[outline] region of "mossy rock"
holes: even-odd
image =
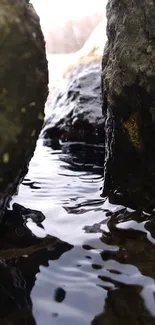
[[[128,206],[130,201],[134,207],[141,207],[146,210],[155,206],[155,101],[155,27],[154,23],[155,17],[155,9],[154,2],[145,0],[138,1],[118,0],[109,0],[107,6],[107,34],[108,40],[105,47],[102,65],[102,83],[103,105],[103,112],[105,119],[105,145],[106,149],[104,169],[104,176],[103,195],[110,197],[112,201],[117,198],[115,203],[124,204],[125,200]]]
[[[36,141],[40,132],[44,116],[44,106],[48,92],[48,74],[44,40],[40,25],[39,19],[32,6],[24,0],[17,1],[5,0],[1,0],[0,7],[0,72],[0,157],[0,222],[2,219],[3,213],[11,197],[15,192],[18,185],[26,173],[29,161],[33,154],[35,147]]]

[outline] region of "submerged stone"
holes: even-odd
[[[147,206],[155,204],[155,100],[155,44],[154,40],[155,36],[155,11],[154,2],[145,0],[138,1],[118,0],[109,0],[107,7],[107,31],[108,41],[105,48],[103,60],[103,71],[102,75],[103,95],[103,113],[105,117],[105,126],[106,138],[105,145],[106,149],[104,187],[104,195],[121,197],[125,195],[133,201],[135,205]]]
[[[17,189],[18,185],[26,173],[29,161],[33,154],[37,138],[41,129],[42,123],[44,110],[44,106],[47,96],[48,90],[47,86],[48,82],[47,62],[45,52],[45,47],[44,40],[40,26],[39,18],[31,5],[24,0],[17,1],[1,0],[0,7],[0,38],[1,42],[0,59],[0,68],[1,72],[0,77],[0,146],[0,222],[5,209],[11,197]]]

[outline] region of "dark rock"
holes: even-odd
[[[155,36],[155,12],[154,1],[146,1],[110,0],[107,6],[107,20],[108,18],[107,31],[108,41],[104,52],[103,63],[103,113],[105,117],[106,140],[105,177],[103,194],[111,197],[114,193],[115,199],[119,194],[119,200],[122,194],[129,198],[137,205],[145,207],[150,204],[155,204],[155,100],[155,44],[154,40]]]
[[[11,197],[15,192],[19,183],[23,178],[27,171],[28,163],[34,152],[36,141],[40,131],[43,122],[44,106],[47,96],[48,91],[47,87],[48,81],[47,63],[46,59],[44,39],[40,27],[39,19],[32,6],[24,0],[17,1],[5,0],[1,0],[0,7],[1,16],[0,23],[0,37],[1,41],[0,60],[1,71],[0,78],[0,171],[0,222],[5,209]]]
[[[17,203],[15,203],[13,204],[13,208],[14,216],[12,221],[12,210],[8,210],[7,212],[7,220],[5,220],[6,218],[4,218],[4,222],[5,224],[8,223],[14,224],[14,227],[17,223],[17,225],[22,224],[22,225],[26,223],[28,219],[30,219],[38,225],[39,224],[44,221],[45,217],[42,212],[38,211],[39,210],[34,210],[27,208],[26,208],[21,205]]]
[[[101,251],[101,260],[102,272],[98,273],[98,277],[102,280],[101,286],[105,291],[105,298],[103,306],[103,312],[99,315],[95,317],[91,324],[94,325],[99,325],[103,324],[108,325],[114,324],[119,325],[127,324],[140,325],[154,324],[154,289],[152,283],[154,283],[154,264],[155,248],[154,241],[155,235],[154,218],[141,211],[129,211],[129,209],[122,209],[113,213],[108,218],[106,223],[108,231],[102,228],[102,237],[100,237],[105,249]],[[97,229],[97,225],[92,225],[92,231],[94,227],[94,233]],[[103,223],[98,223],[98,228]],[[110,282],[112,286],[108,286],[109,282]],[[109,249],[111,247],[114,249]]]
[[[139,293],[142,289],[141,287],[135,286],[126,285],[122,284],[120,288],[116,287],[115,289],[108,290],[106,301],[104,308],[104,312],[96,317],[94,319],[91,323],[91,325],[98,325],[102,324],[109,325],[113,324],[118,325],[123,325],[124,323],[127,325],[141,325],[142,323],[145,325],[149,324],[152,325],[154,324],[154,318],[146,309],[144,302]]]
[[[55,246],[55,244],[60,243],[59,239],[49,235],[43,238],[38,237],[27,227],[27,222],[30,217],[34,223],[38,226],[44,221],[45,217],[41,211],[28,209],[20,205],[15,203],[10,210],[6,209],[3,220],[4,221],[0,229],[0,261],[2,257],[3,258],[19,257],[25,254],[31,254],[39,250],[41,245],[42,248],[49,245]],[[43,230],[44,228],[43,224],[42,226]],[[71,247],[68,243],[67,245]]]
[[[104,142],[104,133],[103,128],[104,120],[102,115],[100,93],[101,92],[100,85],[101,84],[100,80],[101,70],[100,63],[95,63],[93,62],[88,64],[83,64],[78,67],[76,67],[69,77],[62,89],[58,90],[53,101],[51,116],[46,119],[42,132],[42,136],[46,138],[50,138],[54,141],[61,139],[63,141],[77,141],[91,143],[95,143]]]
[[[34,235],[24,222],[22,215],[23,211],[26,211],[27,209],[19,205],[12,208],[14,209],[6,211],[5,218],[6,223],[0,229],[1,232],[0,237],[0,324],[5,325],[13,324],[14,325],[35,325],[36,323],[32,311],[31,292],[34,286],[36,280],[36,276],[40,271],[40,266],[48,267],[49,261],[58,259],[63,253],[68,251],[73,248],[73,246],[54,237],[49,235],[44,238],[39,238]],[[36,219],[40,219],[41,211],[35,211]],[[18,214],[18,222],[16,221],[16,214]],[[34,214],[34,210],[32,210],[32,214]],[[30,214],[31,209],[28,209]]]

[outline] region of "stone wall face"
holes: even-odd
[[[106,129],[106,148],[105,171],[104,194],[112,196],[114,194],[120,196],[126,193],[128,198],[130,198],[138,205],[146,205],[155,200],[155,99],[155,0],[109,0],[107,7],[107,32],[108,40],[104,52],[103,60],[102,64],[103,68],[102,77],[103,101],[103,113],[106,119],[105,127]]]
[[[1,0],[0,5],[0,97],[0,221],[4,211],[11,197],[15,192],[19,183],[25,175],[29,161],[33,154],[38,136],[43,122],[44,114],[44,105],[47,97],[48,89],[48,79],[47,62],[45,52],[45,45],[40,26],[39,19],[32,6],[25,0],[16,1],[8,0]]]

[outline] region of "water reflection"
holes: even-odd
[[[104,312],[94,318],[91,324],[94,325],[103,325],[101,324],[109,325],[113,324],[118,325],[133,325],[150,324],[154,324],[154,318],[151,317],[145,307],[144,303],[142,299],[139,295],[140,288],[126,285],[121,285],[121,288],[117,288],[114,290],[109,291],[108,295],[104,309]]]
[[[119,249],[114,251],[104,250],[100,253],[103,261],[102,265],[97,265],[96,269],[103,269],[99,273],[99,277],[103,282],[102,287],[107,288],[107,281],[114,285],[114,287],[108,291],[107,299],[104,303],[104,313],[94,319],[92,323],[95,324],[121,324],[144,324],[154,324],[155,310],[155,283],[154,279],[155,275],[155,263],[154,258],[155,248],[153,243],[147,239],[148,229],[148,223],[151,230],[151,217],[144,213],[136,211],[131,213],[127,209],[123,209],[118,212],[112,214],[107,221],[108,232],[103,231],[101,238],[101,241],[108,246],[118,247]],[[101,228],[98,226],[99,231],[101,232]],[[96,226],[93,231],[96,232]]]
[[[32,308],[31,291],[35,283],[36,275],[39,271],[40,265],[48,266],[48,261],[57,259],[66,251],[72,248],[70,244],[65,243],[54,237],[49,236],[43,239],[35,237],[26,225],[26,220],[30,218],[37,224],[42,222],[45,218],[41,212],[35,210],[27,209],[20,205],[14,204],[12,210],[8,210],[5,216],[5,222],[2,229],[1,227],[0,248],[0,324],[10,325],[19,325],[23,324],[27,325],[36,324],[35,320],[32,313]]]
[[[43,139],[44,145],[45,145],[55,150],[61,150],[60,153],[60,157],[59,155],[60,160],[65,162],[68,163],[68,167],[70,170],[87,171],[96,172],[100,174],[104,173],[103,172],[103,164],[105,152],[105,149],[103,144],[94,145],[81,142],[63,142],[56,140],[56,141],[48,139]],[[54,152],[51,153],[54,154]]]
[[[155,237],[154,212],[150,214],[143,211],[135,211],[120,205],[114,205],[101,196],[103,161],[104,148],[86,147],[82,144],[66,144],[55,150],[43,145],[40,139],[26,179],[20,187],[19,194],[14,198],[13,203],[19,203],[13,206],[15,212],[22,211],[21,215],[28,230],[31,234],[31,247],[40,247],[35,251],[21,253],[29,257],[13,255],[11,262],[14,267],[18,267],[29,288],[29,303],[30,313],[37,325],[47,324],[62,325],[87,325],[136,324],[153,325],[155,320],[155,303],[154,299],[155,287]],[[34,245],[32,237],[38,240],[41,244]],[[37,220],[36,216],[36,210],[41,211]]]

